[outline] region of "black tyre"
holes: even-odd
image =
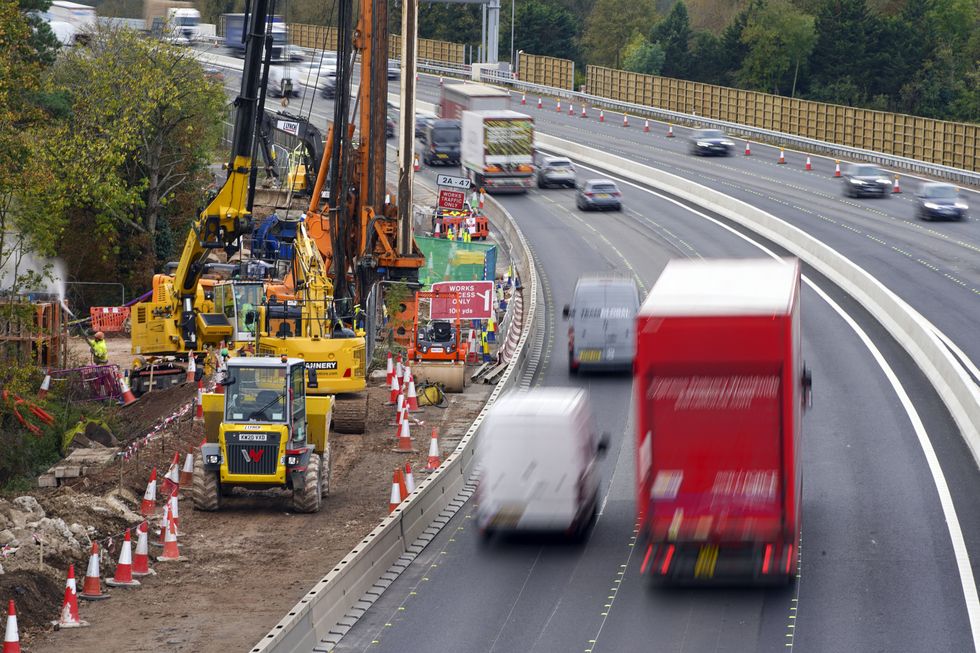
[[[192,497],[195,510],[208,511],[216,511],[220,509],[222,492],[218,472],[204,469],[203,455],[199,453],[195,458],[193,474]]]
[[[330,446],[329,441],[321,458],[321,497],[328,497],[330,490],[330,486],[332,474],[332,463],[330,455]]]
[[[293,510],[298,513],[314,513],[319,511],[321,504],[321,460],[320,456],[316,454],[311,454],[304,477],[304,488],[293,490]]]

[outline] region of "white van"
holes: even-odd
[[[477,521],[482,535],[487,538],[495,532],[505,530],[559,531],[578,538],[585,534],[596,513],[599,495],[598,457],[608,448],[608,437],[598,435],[586,390],[578,388],[547,388],[506,395],[493,405],[484,423],[478,446],[478,457],[482,470],[477,492],[478,500]]]
[[[571,375],[580,371],[604,369],[631,370],[635,354],[635,317],[640,305],[639,293],[635,281],[628,276],[614,275],[588,275],[580,278],[575,285],[572,303],[564,306],[563,317],[570,322],[568,330],[568,368]]]

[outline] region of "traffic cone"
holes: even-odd
[[[401,417],[405,402],[405,398],[404,393],[400,391],[396,399],[395,410],[395,414],[390,424],[396,427],[395,430],[395,437],[397,437],[402,417]]]
[[[176,492],[170,496],[168,503],[168,507],[170,518],[174,528],[175,536],[179,536],[179,517],[178,496]]]
[[[537,103],[537,107],[538,109],[542,109],[542,98],[539,96]]]
[[[393,357],[390,351],[387,356],[386,371],[386,385],[390,386],[392,377],[394,373],[394,364]],[[437,233],[439,224],[437,223]]]
[[[406,487],[408,494],[414,493],[415,488],[415,483],[414,476],[410,462],[406,462],[405,467],[405,471]]]
[[[192,354],[188,356],[188,364],[186,369],[186,373],[185,382],[189,383],[193,383],[195,381],[196,369],[196,363],[195,356]]]
[[[164,547],[161,555],[156,558],[159,562],[173,561],[181,561],[186,559],[180,555],[177,540],[176,527],[172,519],[168,519],[168,524],[166,530]],[[171,512],[168,510],[168,518]]]
[[[443,86],[444,82],[443,78],[444,77],[440,76],[439,81],[439,85],[442,86]]]
[[[145,491],[143,500],[141,504],[141,514],[145,517],[149,517],[154,513],[156,506],[156,486],[157,472],[155,466],[151,473],[147,487]]]
[[[405,365],[402,376],[400,380],[400,386],[403,392],[407,392],[407,388],[408,382],[412,375],[410,365]]]
[[[479,196],[478,207],[480,210],[484,210],[485,200],[485,189],[481,188],[479,192]]]
[[[107,579],[106,584],[112,587],[139,587],[141,583],[133,578],[132,573],[133,569],[132,558],[131,537],[130,530],[126,529],[118,563],[115,570],[113,578]]]
[[[399,354],[396,359],[395,370],[395,375],[400,379],[403,374],[403,368],[404,368],[402,356]]]
[[[587,111],[585,103],[584,105],[583,103],[580,115],[581,118],[587,118]]]
[[[558,99],[556,105],[556,112],[560,113],[561,111],[561,103],[560,99]]]
[[[78,601],[76,581],[74,573],[74,565],[70,564],[69,566],[62,608],[59,619],[51,622],[57,629],[82,627],[89,626],[88,622],[80,620],[78,606]]]
[[[571,102],[569,105],[568,114],[569,116],[573,116],[574,114],[574,106]]]
[[[901,191],[899,181],[899,177],[896,175],[894,179],[894,183],[892,189],[892,194],[897,194],[901,193]]]
[[[420,171],[421,168],[419,158],[417,154],[416,154],[414,158],[413,169],[416,172]]]
[[[82,591],[79,595],[80,598],[91,601],[108,599],[109,595],[101,593],[100,568],[100,556],[97,542],[93,542],[86,575],[83,580],[83,587]]]
[[[668,131],[666,137],[668,138],[672,138],[675,136],[673,131],[673,127],[671,123],[668,126]]]
[[[812,166],[810,156],[806,157],[805,165],[805,169],[806,171],[810,171],[812,170]]]
[[[50,389],[51,378],[49,373],[46,372],[42,381],[42,383],[37,394],[37,398],[41,400],[45,399]]]
[[[440,452],[440,448],[438,440],[438,436],[436,427],[432,428],[426,471],[435,471],[441,465]]]
[[[407,409],[408,407],[409,412],[421,412],[422,410],[419,405],[416,388],[414,382],[414,377],[409,377],[408,391],[405,398]]]
[[[151,544],[156,547],[163,547],[165,542],[168,527],[170,512],[170,502],[168,497],[163,506],[157,531],[159,537],[152,542]]]
[[[134,557],[133,557],[132,575],[139,577],[156,574],[149,566],[148,545],[148,522],[145,521],[137,527],[138,539]]]
[[[406,414],[405,418],[401,423],[400,432],[398,436],[396,452],[401,453],[410,453],[414,452],[413,445],[410,433],[410,424]]]
[[[836,159],[835,164],[835,170],[834,177],[841,177],[840,161]]]
[[[628,115],[624,113],[623,118],[623,122],[622,126],[625,127],[629,127]]]
[[[198,385],[196,399],[195,415],[192,421],[199,422],[204,422],[203,405],[203,380],[199,380]]]
[[[192,485],[193,479],[194,456],[193,453],[187,453],[185,457],[183,468],[181,470],[179,476],[179,485],[188,488]]]
[[[121,390],[121,399],[123,403],[123,407],[129,406],[137,400],[133,393],[129,384],[127,376],[120,371],[118,374],[118,378]]]
[[[650,132],[649,121],[648,119],[645,119],[644,124],[643,131],[644,133],[648,133]]]
[[[604,110],[600,109],[599,120],[599,122],[604,122]]]
[[[522,94],[521,101],[521,105],[526,105],[526,98],[525,94]]]
[[[167,498],[179,490],[179,468],[178,464],[179,458],[179,453],[175,451],[172,461],[164,478],[162,488],[162,495]]]
[[[402,501],[406,500],[408,497],[407,487],[403,470],[399,467],[400,468],[396,468],[396,474],[398,481],[400,496],[402,499]]]
[[[389,513],[393,512],[401,502],[400,486],[398,480],[398,472],[397,468],[393,475],[390,497],[389,508]]]
[[[399,380],[397,375],[392,377],[390,388],[390,399],[387,405],[396,405],[398,394],[399,396],[400,388]]]
[[[744,154],[745,156],[749,156],[751,155],[750,142],[746,141],[745,145]]]
[[[8,613],[6,624],[2,653],[21,653],[15,603],[13,599],[9,600]]]
[[[786,163],[785,154],[784,156],[784,151],[781,147],[779,157],[777,163],[780,164],[784,164]]]

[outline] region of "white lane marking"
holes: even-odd
[[[971,629],[975,652],[980,650],[980,601],[968,551],[946,479],[928,434],[911,399],[891,367],[863,329],[829,296],[807,277],[803,275],[803,281],[821,297],[851,328],[867,348],[892,386],[904,409],[914,430],[936,486],[955,557]],[[613,176],[616,180],[672,203],[729,231],[774,258],[780,258],[776,253],[726,224],[677,200],[636,184]],[[938,329],[929,323],[931,328],[945,340]],[[595,168],[581,166],[597,172]]]

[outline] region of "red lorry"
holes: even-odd
[[[643,574],[670,581],[791,581],[796,576],[801,522],[800,434],[802,410],[809,404],[811,378],[801,359],[800,302],[800,265],[795,259],[670,261],[637,314],[634,384],[635,397],[637,506]]]

